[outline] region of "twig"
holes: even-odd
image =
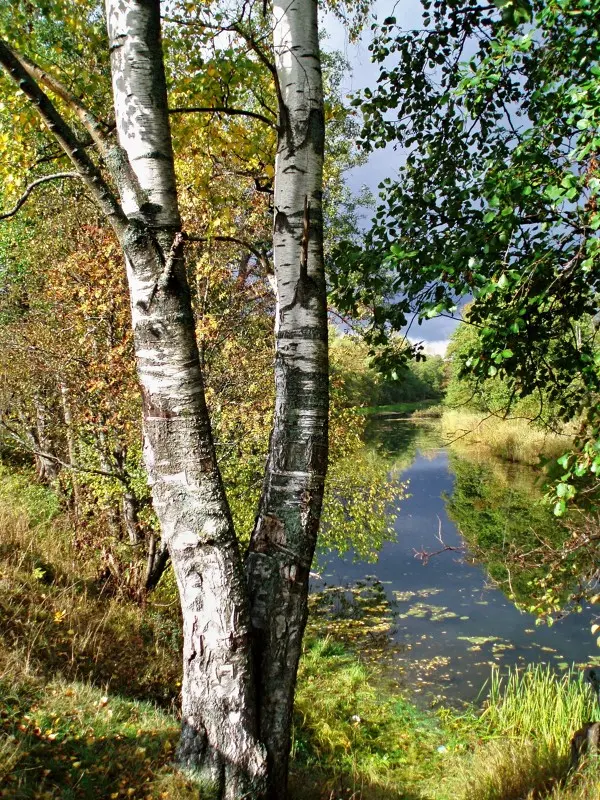
[[[244,116],[258,120],[274,129],[276,128],[274,122],[258,112],[254,112],[241,109],[234,109],[226,107],[183,107],[179,108],[169,109],[169,114],[208,113],[220,113],[233,116]]]
[[[158,291],[163,291],[166,287],[171,277],[174,263],[177,257],[177,254],[186,236],[180,231],[175,234],[174,239],[164,265],[163,271],[154,285],[146,305],[147,310],[149,310]]]
[[[185,240],[196,243],[204,243],[212,241],[216,241],[237,244],[247,249],[250,253],[256,257],[258,261],[265,269],[269,274],[273,272],[271,265],[269,263],[267,254],[256,247],[246,240],[242,239],[238,237],[221,235],[207,236],[202,237],[188,234],[184,234]]]
[[[12,209],[0,215],[0,220],[6,219],[15,215],[24,204],[35,187],[36,188],[40,184],[54,180],[64,179],[69,178],[82,179],[83,176],[78,173],[72,172],[67,172],[63,173],[58,173],[41,177],[35,180],[27,186],[24,192]]]
[[[442,546],[442,548],[436,551],[428,551],[423,548],[422,550],[417,550],[413,548],[414,558],[420,560],[425,567],[431,558],[445,552],[451,551],[456,552],[465,552],[465,546],[454,546],[446,545],[443,540],[441,530],[441,521],[438,516],[438,533],[436,537]]]

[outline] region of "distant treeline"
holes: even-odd
[[[434,355],[428,356],[425,361],[409,363],[404,369],[399,371],[396,379],[385,377],[370,365],[367,345],[356,336],[340,334],[332,330],[330,337],[330,346],[332,389],[341,398],[344,405],[372,407],[429,400],[442,400],[446,382],[446,370],[444,361],[441,356]]]

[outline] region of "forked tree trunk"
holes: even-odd
[[[317,538],[327,463],[328,382],[327,319],[323,251],[322,180],[324,149],[324,120],[321,64],[318,39],[317,0],[275,0],[273,30],[279,101],[279,132],[275,171],[273,251],[277,286],[275,379],[276,395],[274,421],[260,507],[247,558],[256,667],[259,682],[260,737],[267,747],[269,767],[269,798],[286,798],[291,726],[295,683],[307,613],[308,578]]]
[[[123,240],[127,261],[137,366],[143,397],[144,457],[163,537],[168,546],[180,593],[184,627],[182,737],[179,756],[183,765],[211,783],[220,798],[261,797],[266,767],[264,748],[258,743],[247,595],[243,567],[217,465],[206,407],[180,229],[161,44],[159,0],[106,0],[118,137],[139,182],[142,198],[134,192],[122,192],[122,206],[131,224]]]
[[[275,191],[274,249],[277,284],[276,359],[276,407],[262,500],[244,571],[216,461],[206,404],[184,259],[169,127],[160,31],[160,0],[105,0],[119,148],[112,145],[91,113],[58,82],[0,42],[0,63],[27,96],[76,167],[78,173],[115,230],[126,257],[137,368],[143,396],[144,458],[152,489],[154,505],[177,578],[184,623],[181,763],[212,783],[219,799],[285,798],[294,689],[307,608],[308,576],[316,541],[327,460],[327,337],[321,208],[324,124],[316,0],[275,0],[274,33],[280,114]],[[119,187],[121,204],[38,84],[37,79],[68,102],[92,137]]]

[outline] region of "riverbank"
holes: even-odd
[[[0,481],[0,796],[9,800],[98,800],[131,797],[140,800],[186,800],[198,797],[195,788],[171,769],[179,728],[177,718],[180,666],[180,627],[173,585],[168,579],[144,606],[99,579],[104,555],[86,545],[82,531],[77,541],[52,492],[29,483],[27,477],[4,474]],[[566,774],[568,743],[572,731],[593,713],[586,688],[564,676],[560,680],[540,670],[504,690],[495,683],[492,699],[482,716],[469,706],[462,713],[443,708],[421,710],[411,702],[410,687],[402,687],[364,649],[333,638],[317,615],[312,614],[298,681],[292,765],[292,799],[309,800],[348,798],[355,800],[513,800],[535,790],[531,797],[576,800],[600,796],[600,784],[594,775],[574,779],[562,789],[556,781]]]
[[[445,408],[441,416],[441,427],[444,440],[458,450],[463,449],[475,450],[508,461],[538,467],[541,457],[548,459],[556,459],[571,447],[573,437],[570,431],[552,432],[536,426],[527,419],[513,418],[505,419],[496,416],[460,409]]]

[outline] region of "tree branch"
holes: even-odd
[[[16,431],[3,420],[0,418],[0,424],[17,443],[27,452],[42,458],[50,460],[65,468],[76,472],[100,475],[104,477],[113,478],[119,481],[128,488],[129,484],[126,478],[118,473],[91,468],[81,467],[72,463],[68,463],[56,456],[50,453],[38,450],[28,445]]]
[[[116,127],[115,124],[108,125],[95,116],[79,98],[75,95],[60,81],[26,56],[3,44],[33,81],[37,81],[48,88],[69,105],[76,115],[105,161],[121,193],[128,191],[132,192],[140,206],[145,202],[139,183],[124,151],[112,135]]]
[[[266,270],[269,275],[274,271],[268,261],[268,256],[253,245],[247,241],[233,236],[222,236],[218,235],[202,237],[185,234],[185,240],[192,242],[205,243],[211,241],[216,241],[227,242],[237,244],[245,248],[256,257],[259,262]]]
[[[108,137],[108,127],[103,124],[64,84],[26,56],[18,52],[11,46],[10,50],[13,55],[32,79],[47,87],[70,106],[101,152],[105,152],[110,145]]]
[[[78,173],[113,226],[119,237],[123,234],[128,221],[111,189],[98,168],[84,151],[73,131],[56,109],[50,100],[5,42],[0,39],[0,65],[4,67],[10,77],[30,100],[47,127],[59,143],[74,165]]]
[[[69,178],[81,179],[82,176],[78,173],[70,172],[58,173],[41,177],[31,183],[26,187],[25,191],[12,209],[0,215],[0,220],[6,219],[15,215],[24,204],[34,188],[43,183],[55,180]]]
[[[234,116],[244,116],[258,120],[276,130],[275,124],[265,116],[259,113],[240,109],[234,109],[226,107],[183,107],[179,108],[169,109],[169,114],[205,113],[221,113]]]
[[[277,96],[280,110],[285,107],[283,95],[275,64],[271,61],[253,36],[242,28],[243,27],[237,22],[229,26],[229,30],[233,30],[246,41],[251,50],[256,54],[260,61],[269,71],[272,75]]]

